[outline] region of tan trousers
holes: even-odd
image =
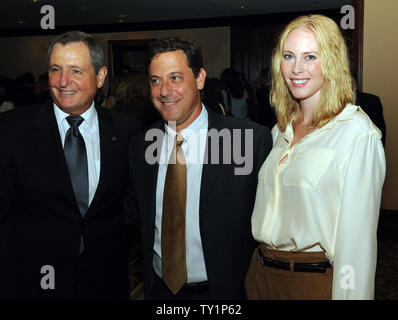
[[[327,268],[325,273],[299,272],[292,271],[294,262],[303,263],[310,263],[328,261],[324,252],[293,252],[273,250],[268,249],[263,243],[255,249],[252,258],[248,273],[245,282],[247,297],[251,300],[332,300],[332,292],[333,268]],[[276,269],[262,264],[258,251],[261,250],[263,256],[272,259],[290,263],[290,271],[286,270]]]

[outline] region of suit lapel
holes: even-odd
[[[39,107],[35,121],[34,121],[37,128],[37,133],[36,137],[38,142],[40,142],[37,147],[42,147],[48,150],[50,149],[55,151],[47,156],[58,158],[59,161],[63,155],[62,144],[53,108],[52,104],[47,104]]]
[[[215,185],[218,177],[222,169],[222,165],[216,163],[211,165],[212,153],[212,143],[211,139],[209,135],[209,131],[213,129],[220,130],[217,117],[212,112],[208,110],[208,129],[204,161],[202,172],[201,190],[200,197],[200,213],[205,212],[207,207],[209,203],[209,195],[211,195]],[[219,163],[222,159],[221,158],[223,147],[223,139],[218,139],[219,147],[216,152],[219,152]]]
[[[149,202],[148,206],[149,212],[148,220],[148,225],[152,226],[150,230],[154,232],[155,221],[156,211],[156,199],[157,181],[159,168],[159,164],[163,139],[163,137],[158,146],[157,150],[156,159],[156,163],[151,165],[147,163],[145,159],[144,172],[144,176],[147,182],[149,182],[145,184],[145,191],[149,198]],[[159,121],[150,129],[161,130],[165,135],[165,129],[163,121]],[[147,149],[154,141],[145,141],[144,146],[144,150],[140,150],[139,152],[143,152],[144,154]],[[140,157],[143,155],[137,155]],[[152,239],[154,238],[152,234]]]
[[[39,166],[45,168],[45,175],[43,172],[43,183],[46,183],[46,179],[50,179],[52,182],[56,181],[56,184],[52,183],[59,193],[65,195],[66,201],[70,202],[70,205],[76,207],[76,212],[72,212],[73,215],[77,214],[80,215],[77,206],[69,174],[66,163],[60,135],[53,108],[54,108],[52,103],[50,103],[40,106],[34,121],[36,129],[33,135],[32,145],[34,146],[36,156],[33,157],[42,163]],[[65,214],[70,215],[71,211],[65,209]]]
[[[109,174],[112,174],[112,158],[113,154],[112,149],[112,143],[118,138],[114,133],[112,119],[104,112],[100,108],[96,108],[97,113],[98,117],[100,148],[100,172],[98,184],[95,194],[86,214],[87,217],[92,212],[96,210],[93,210],[101,200],[103,194],[105,190],[105,185],[106,181],[112,181],[108,177]]]

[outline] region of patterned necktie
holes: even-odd
[[[89,195],[88,191],[89,187],[88,180],[88,167],[86,149],[84,140],[78,128],[80,124],[84,121],[83,117],[71,115],[66,118],[70,126],[65,136],[64,151],[66,161],[74,192],[80,213],[84,217],[88,209]],[[81,236],[80,249],[81,254],[84,250],[84,244],[83,239]]]
[[[163,207],[161,237],[161,244],[162,278],[173,294],[177,294],[178,292],[187,281],[186,254],[185,232],[186,228],[185,222],[187,178],[186,167],[184,153],[181,147],[183,140],[182,134],[178,133],[176,137],[176,141],[170,157],[166,175],[163,198]]]

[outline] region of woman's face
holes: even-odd
[[[281,69],[284,80],[294,98],[298,99],[300,103],[309,103],[315,107],[319,103],[321,90],[324,83],[321,66],[321,59],[320,52],[317,41],[314,34],[306,29],[294,29],[288,36],[285,41],[283,48],[281,64]]]

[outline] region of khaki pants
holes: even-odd
[[[300,263],[311,263],[328,261],[324,252],[293,252],[273,250],[268,249],[263,243],[255,249],[252,258],[248,273],[245,282],[247,297],[251,300],[332,300],[332,292],[333,268],[327,268],[325,273],[301,272],[293,271],[293,265],[295,262]],[[258,250],[260,250],[264,257],[284,262],[290,263],[290,271],[286,270],[276,269],[262,264]]]

